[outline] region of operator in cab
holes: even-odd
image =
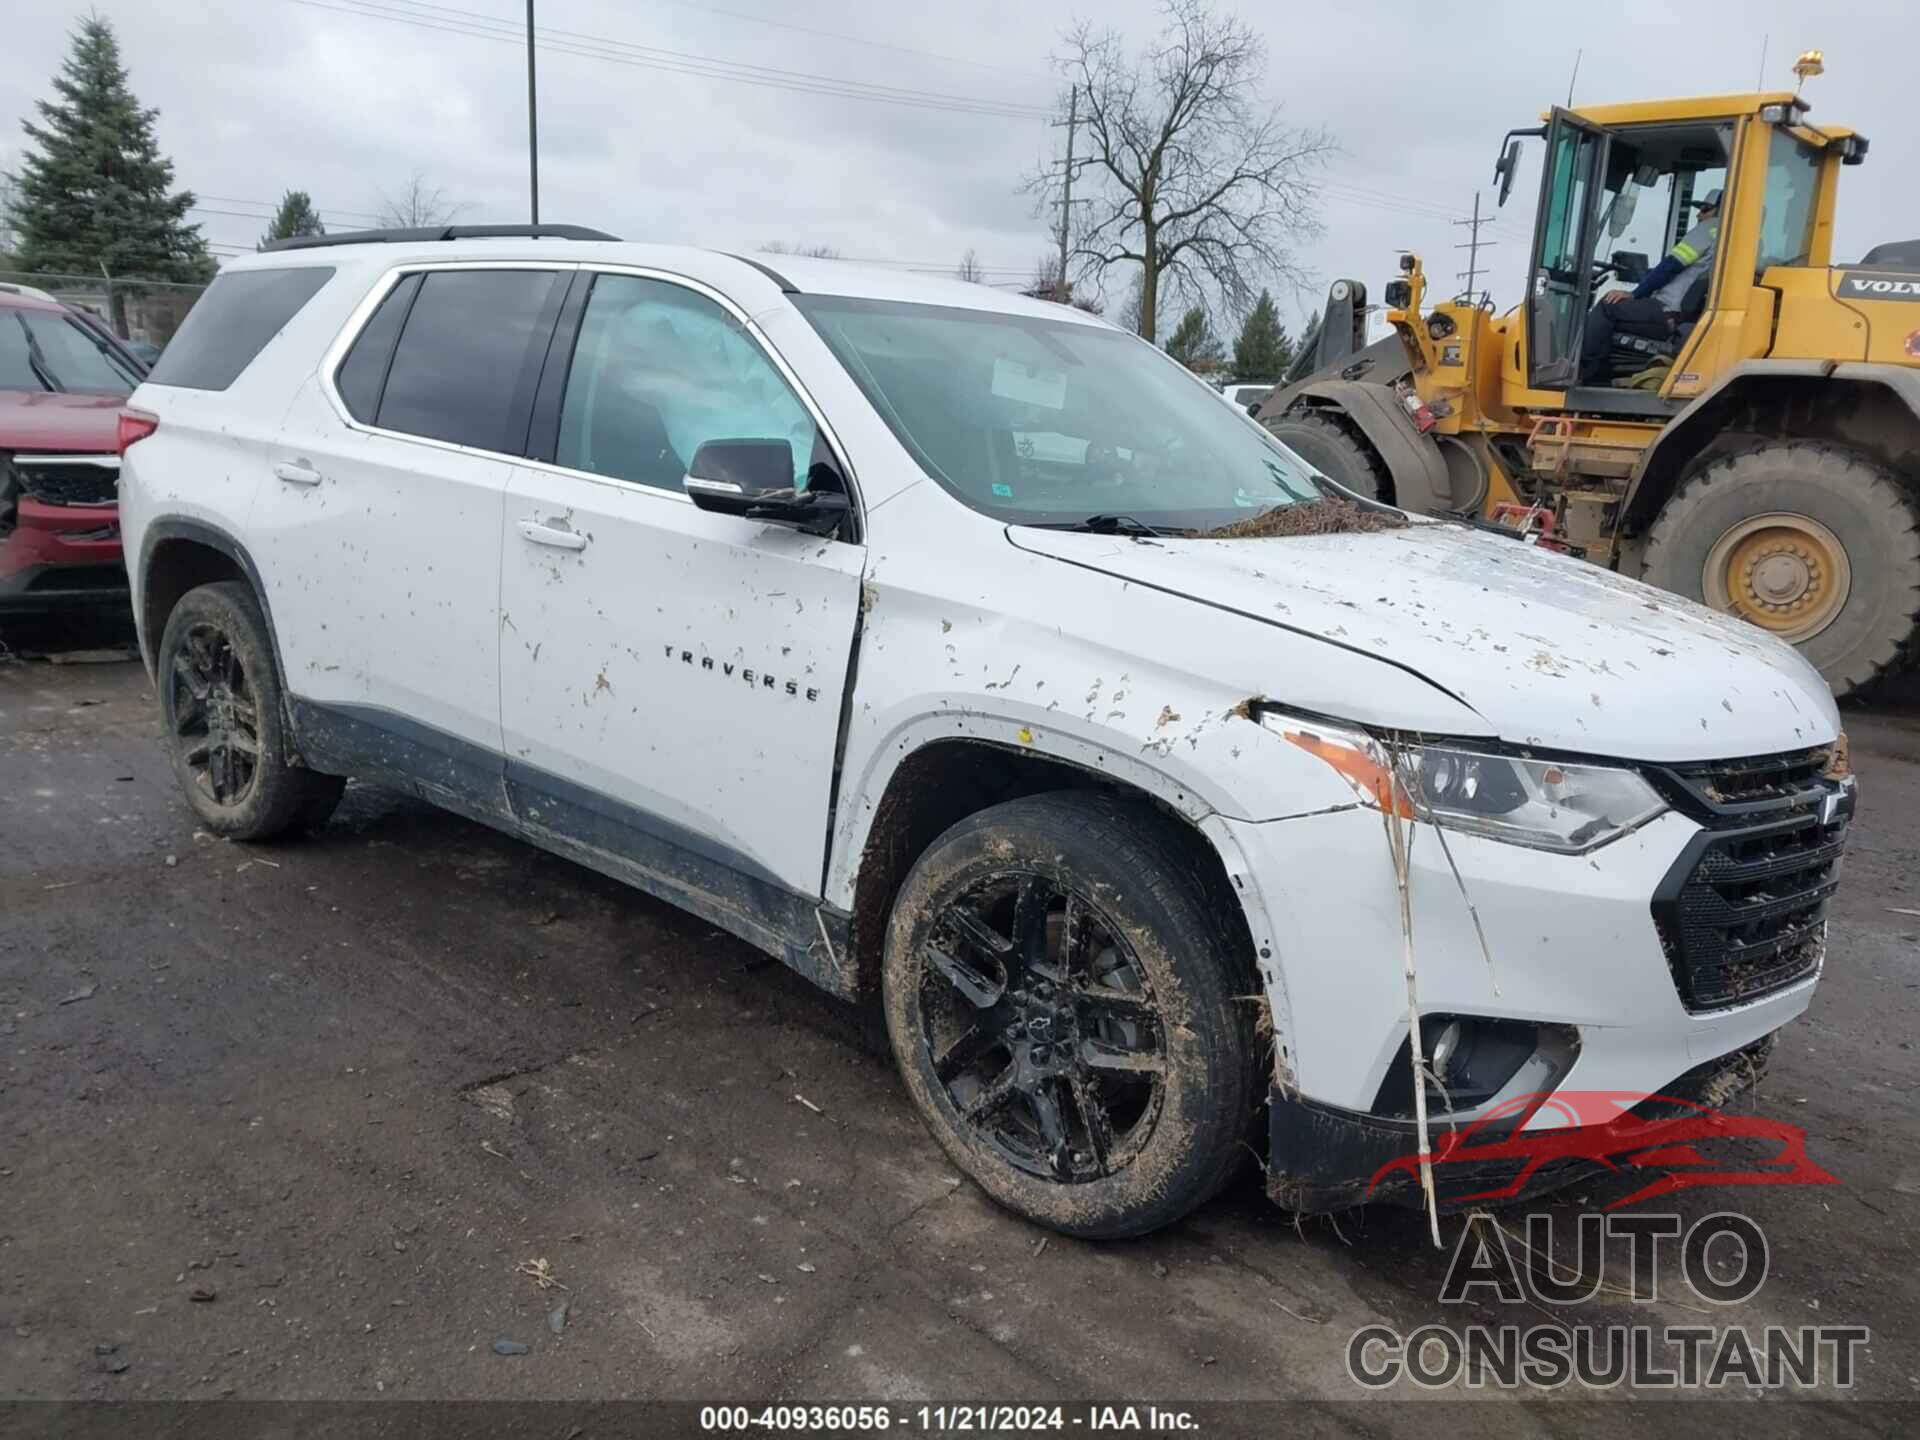
[[[1679,323],[1698,317],[1682,313],[1690,288],[1710,271],[1717,242],[1721,189],[1712,189],[1695,204],[1699,213],[1695,224],[1645,276],[1631,292],[1617,290],[1607,294],[1588,316],[1582,346],[1580,374],[1581,384],[1607,384],[1610,377],[1609,354],[1616,331],[1660,341],[1669,337]]]

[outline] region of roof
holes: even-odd
[[[776,303],[782,291],[957,307],[1111,328],[1105,320],[1074,308],[952,278],[909,273],[855,262],[771,254],[745,255],[698,247],[625,242],[503,236],[441,240],[387,240],[282,250],[240,257],[222,266],[222,273],[309,266],[364,269],[369,273],[425,262],[546,261],[561,264],[611,264],[664,270],[713,285],[752,311]]]
[[[1597,125],[1607,126],[1711,119],[1751,114],[1768,105],[1789,104],[1801,98],[1791,91],[1755,91],[1570,107],[1572,113]],[[1550,119],[1552,111],[1542,113],[1542,120]]]
[[[37,294],[23,293],[21,288],[11,285],[0,284],[0,307],[29,309],[47,312],[62,313],[65,308],[60,302]]]

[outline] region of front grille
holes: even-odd
[[[106,505],[116,503],[119,472],[117,457],[111,456],[22,456],[15,457],[14,465],[25,493],[44,503],[67,506]]]
[[[1652,913],[1682,1002],[1692,1012],[1711,1010],[1754,1000],[1816,972],[1824,955],[1828,905],[1838,885],[1839,863],[1852,810],[1852,786],[1824,775],[1830,752],[1820,749],[1758,759],[1662,768],[1650,775],[1675,801],[1707,826],[1682,853],[1655,896]]]

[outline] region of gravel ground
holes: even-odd
[[[0,672],[0,1398],[907,1400],[984,1399],[1354,1401],[1345,1347],[1360,1325],[1540,1321],[1534,1305],[1441,1306],[1447,1256],[1428,1247],[1420,1217],[1377,1209],[1300,1224],[1268,1205],[1252,1175],[1182,1225],[1138,1243],[1088,1244],[1047,1236],[998,1210],[954,1174],[909,1108],[870,1018],[828,1000],[768,958],[669,907],[407,797],[358,785],[324,833],[300,844],[245,848],[198,834],[158,749],[151,689],[138,663],[87,654],[124,634],[12,626]],[[1835,914],[1825,982],[1746,1109],[1801,1125],[1839,1187],[1691,1190],[1669,1203],[1688,1217],[1734,1208],[1759,1220],[1772,1246],[1766,1286],[1733,1317],[1664,1295],[1652,1307],[1603,1298],[1580,1322],[1866,1324],[1874,1334],[1850,1397],[1793,1412],[1798,1433],[1882,1431],[1896,1413],[1860,1401],[1919,1402],[1920,1060],[1920,713],[1897,704],[1848,717],[1865,796]],[[1535,1404],[1484,1404],[1475,1431],[1563,1434],[1595,1410],[1573,1389]],[[1327,1430],[1433,1434],[1429,1406],[1377,1404],[1295,1412]],[[1609,1434],[1697,1429],[1687,1408],[1643,1400],[1607,1405]],[[1539,1206],[1565,1216],[1617,1193],[1598,1183]]]

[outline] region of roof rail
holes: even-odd
[[[363,243],[410,243],[492,238],[549,238],[596,241],[618,241],[620,237],[587,227],[563,224],[537,225],[453,225],[417,228],[377,229],[295,237],[268,242],[260,248],[265,252],[271,252]]]

